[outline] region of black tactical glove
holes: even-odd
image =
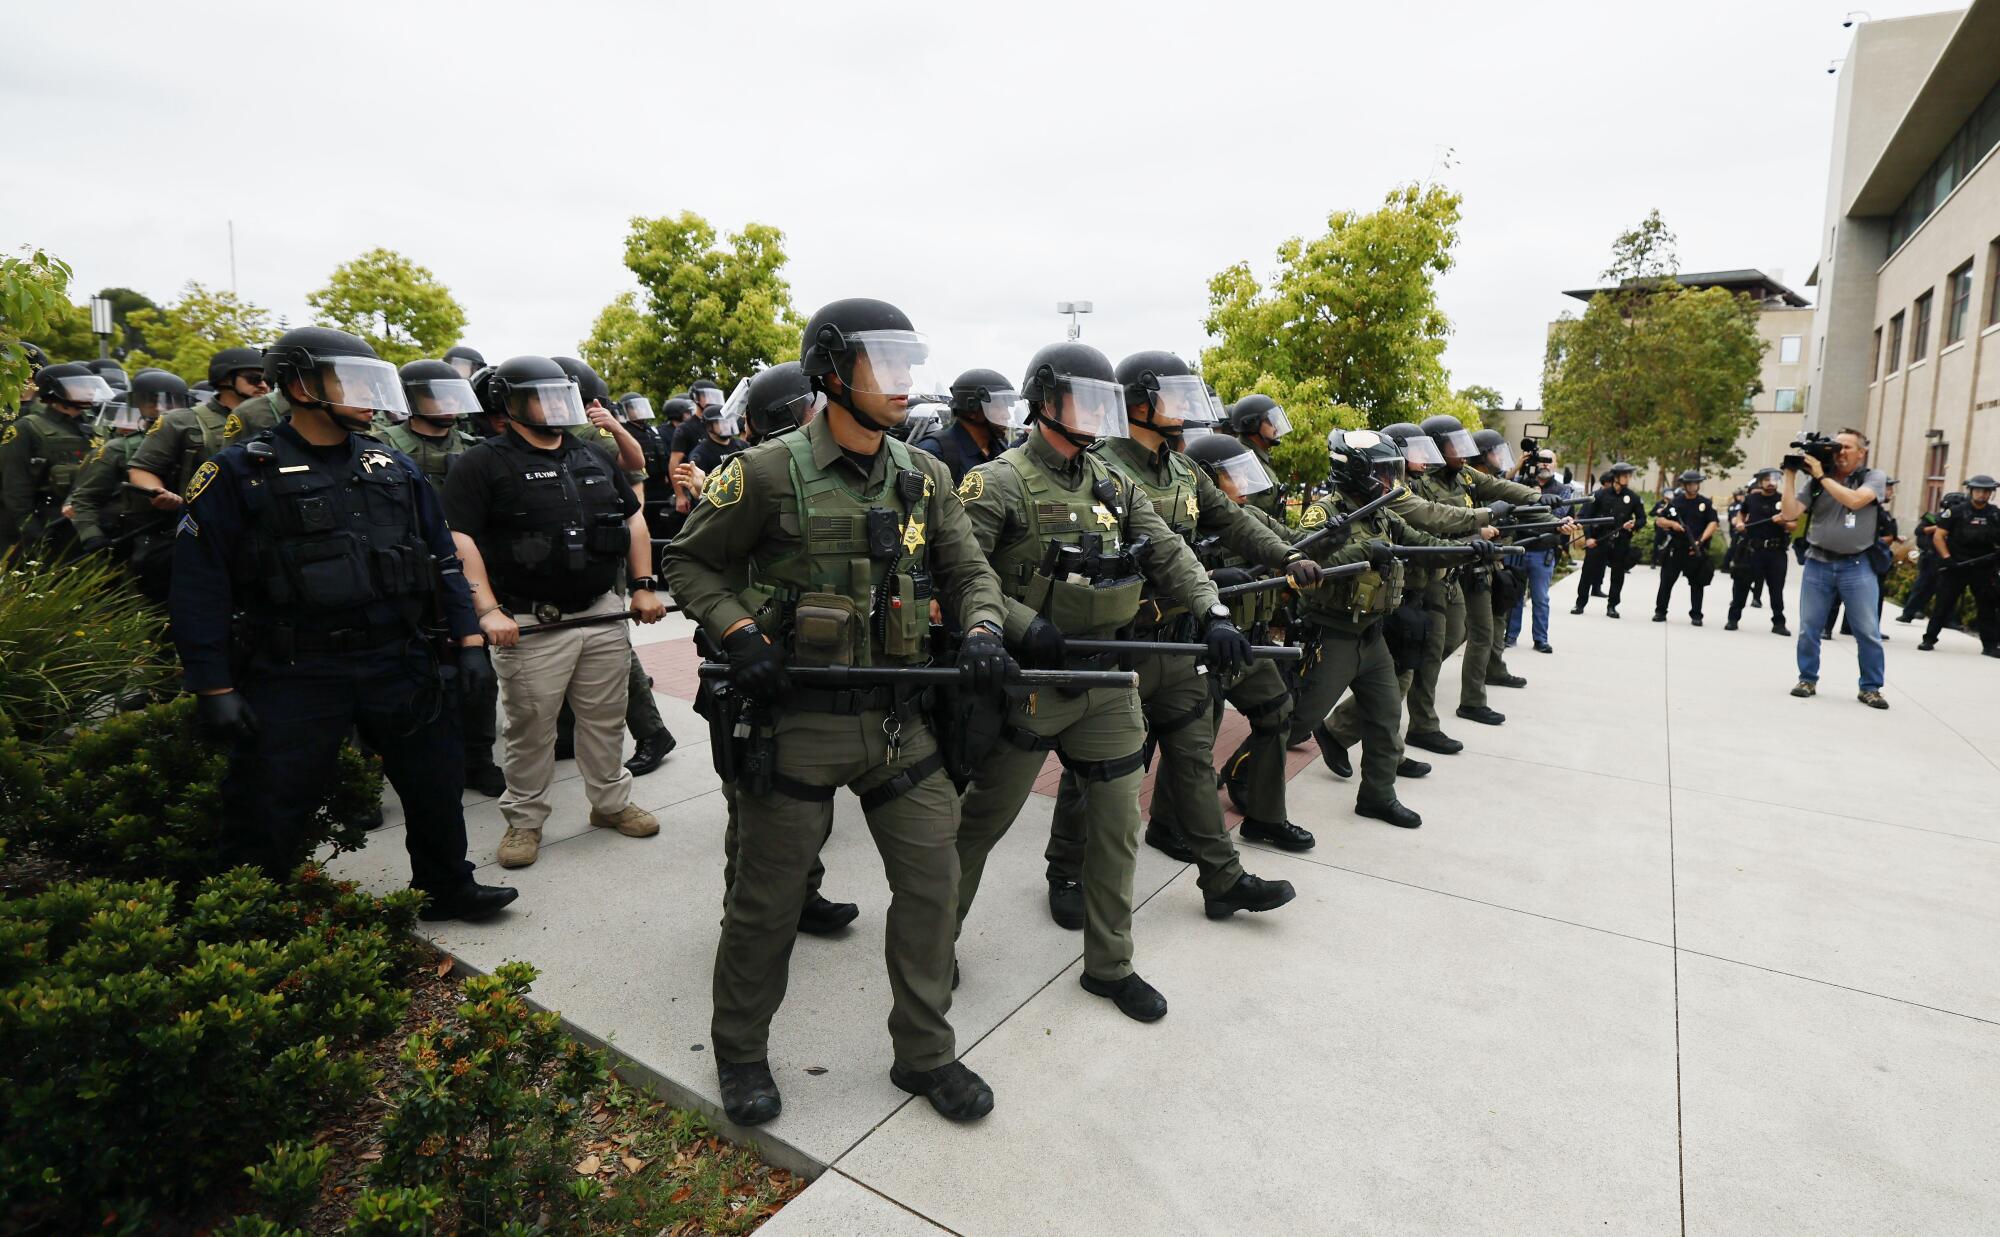
[[[754,624],[748,624],[725,638],[723,644],[732,673],[731,679],[735,688],[751,699],[768,702],[783,697],[789,686],[783,660],[778,649],[768,641]]]
[[[218,694],[197,696],[197,717],[200,728],[213,737],[230,740],[254,736],[259,728],[254,713],[241,694],[233,690]]]
[[[1496,542],[1484,539],[1476,538],[1468,542],[1473,554],[1473,559],[1476,563],[1489,564],[1495,561],[1499,556],[1499,546]]]
[[[494,687],[496,678],[488,650],[483,646],[461,646],[457,653],[457,685],[462,699],[477,700]]]
[[[1569,501],[1565,496],[1552,492],[1543,492],[1537,500],[1542,504],[1551,508],[1564,505]]]
[[[1367,548],[1367,561],[1371,569],[1378,573],[1387,573],[1395,560],[1392,543],[1378,540],[1370,543]]]
[[[1211,570],[1209,574],[1212,583],[1219,589],[1249,583],[1254,578],[1248,569],[1240,567],[1222,567]]]
[[[1004,642],[987,627],[977,626],[965,635],[961,643],[957,661],[962,671],[969,671],[971,687],[979,693],[998,694],[1009,680],[1017,675],[1019,667],[1005,647]]]
[[[1495,500],[1487,504],[1487,508],[1495,519],[1498,520],[1506,516],[1514,509],[1514,505],[1504,500]]]
[[[79,543],[79,550],[85,554],[106,550],[111,546],[112,542],[108,537],[98,535],[82,539]]]
[[[1302,587],[1315,585],[1321,580],[1323,572],[1319,563],[1310,558],[1301,556],[1287,562],[1283,568],[1295,585]]]
[[[1060,629],[1046,618],[1036,616],[1025,631],[1019,643],[1023,659],[1032,666],[1046,669],[1061,668],[1065,660],[1065,639]]]
[[[1252,659],[1252,647],[1248,639],[1232,622],[1225,618],[1212,618],[1203,637],[1207,648],[1205,661],[1211,671],[1228,674],[1247,668]]]

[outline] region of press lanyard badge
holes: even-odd
[[[1856,514],[1852,509],[1845,511],[1844,522],[1846,528],[1852,529],[1857,526]]]

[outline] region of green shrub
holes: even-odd
[[[0,793],[0,833],[97,874],[162,878],[189,886],[216,871],[224,829],[220,785],[228,760],[223,748],[198,733],[193,696],[115,716],[78,734],[66,748],[48,749],[32,760],[21,745],[0,740],[0,772],[8,781]],[[376,762],[343,745],[334,786],[316,814],[299,862],[328,842],[337,850],[357,850],[366,834],[358,822],[382,794]]]
[[[458,1021],[448,1026],[435,1021],[408,1039],[400,1057],[412,1076],[392,1099],[392,1110],[383,1127],[383,1156],[371,1172],[379,1185],[440,1188],[456,1204],[464,1231],[498,1233],[512,1222],[534,1223],[545,1208],[564,1202],[574,1211],[590,1203],[589,1191],[570,1188],[569,1139],[587,1092],[605,1085],[611,1076],[601,1055],[586,1049],[561,1031],[559,1014],[535,1011],[524,998],[537,972],[524,961],[502,964],[492,976],[467,978]]]
[[[132,588],[125,569],[99,554],[77,560],[48,562],[11,556],[0,560],[0,735],[11,733],[30,749],[60,742],[70,729],[113,710],[121,697],[165,692],[178,670],[167,654],[165,615]]]
[[[407,892],[375,899],[308,867],[286,887],[244,868],[205,881],[183,908],[169,882],[92,880],[54,885],[35,896],[0,901],[0,1059],[6,1070],[4,1135],[0,1135],[0,1214],[49,1225],[103,1223],[110,1214],[129,1225],[154,1207],[180,1207],[241,1185],[244,1171],[272,1143],[306,1138],[324,1114],[361,1096],[372,1078],[356,1045],[396,1027],[410,999],[400,983],[419,895]]]

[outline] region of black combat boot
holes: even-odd
[[[1165,997],[1135,973],[1114,981],[1096,979],[1086,972],[1080,976],[1080,986],[1091,994],[1110,998],[1121,1012],[1134,1019],[1143,1022],[1156,1021],[1165,1015],[1168,1007]]]
[[[835,903],[814,892],[808,898],[801,911],[797,930],[802,933],[818,936],[830,935],[851,923],[858,917],[858,905],[853,903]]]
[[[1195,855],[1185,838],[1176,827],[1169,823],[1149,818],[1143,837],[1145,843],[1178,862],[1191,863],[1195,861]]]
[[[660,767],[666,756],[676,747],[676,740],[670,732],[664,728],[654,734],[640,739],[636,742],[634,754],[625,762],[625,767],[635,777],[647,775]]]
[[[979,1076],[957,1060],[926,1071],[907,1070],[899,1064],[891,1066],[890,1077],[893,1084],[908,1093],[925,1097],[937,1112],[950,1120],[962,1122],[976,1120],[990,1114],[994,1105],[993,1091]]]
[[[1312,737],[1319,748],[1324,762],[1335,775],[1344,779],[1352,776],[1353,770],[1346,748],[1337,741],[1328,728],[1323,725],[1315,728]]]
[[[1311,849],[1316,843],[1314,834],[1288,820],[1275,823],[1263,822],[1246,817],[1240,829],[1242,840],[1265,843],[1287,851],[1298,852]]]
[[[1079,882],[1072,880],[1050,879],[1048,901],[1051,918],[1058,926],[1071,930],[1081,930],[1085,923],[1084,900]]]
[[[1236,884],[1221,894],[1213,896],[1204,895],[1204,910],[1208,918],[1216,920],[1227,919],[1237,911],[1258,912],[1273,910],[1293,900],[1296,892],[1290,882],[1283,880],[1267,881],[1246,872]]]
[[[1358,799],[1355,808],[1356,814],[1386,822],[1401,828],[1416,828],[1421,826],[1422,818],[1418,813],[1393,798],[1381,803]]]
[[[723,1105],[729,1120],[741,1126],[754,1126],[773,1119],[781,1110],[781,1099],[767,1060],[743,1063],[726,1063],[718,1059],[718,1072]]]

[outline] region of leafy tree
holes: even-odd
[[[1443,186],[1408,184],[1391,190],[1380,209],[1366,214],[1339,210],[1328,216],[1326,233],[1311,240],[1292,237],[1277,247],[1278,268],[1268,289],[1240,262],[1211,277],[1206,331],[1221,342],[1203,351],[1203,367],[1226,400],[1257,389],[1282,400],[1293,420],[1341,405],[1359,411],[1372,426],[1422,418],[1450,397],[1441,355],[1450,324],[1437,303],[1435,280],[1452,267],[1462,198]]]
[[[1594,295],[1580,318],[1565,315],[1549,332],[1542,392],[1553,437],[1560,445],[1591,460],[1608,456],[1655,462],[1669,471],[1706,464],[1727,469],[1743,462],[1738,442],[1754,420],[1744,397],[1754,389],[1766,344],[1757,337],[1758,305],[1754,298],[1718,288],[1690,290],[1673,280],[1673,239],[1655,210],[1640,227],[1618,237],[1606,276],[1619,284]]]
[[[1506,414],[1503,398],[1497,389],[1481,385],[1474,385],[1459,389],[1455,394],[1456,398],[1463,401],[1476,411],[1479,423],[1486,429],[1501,430],[1505,428]]]
[[[637,389],[658,403],[702,378],[711,378],[726,389],[761,366],[797,357],[803,321],[792,305],[790,286],[781,273],[787,260],[780,229],[752,222],[719,244],[716,229],[697,213],[685,212],[673,217],[633,217],[623,259],[641,286],[641,294],[623,293],[602,311],[579,352],[617,392]]]
[[[144,347],[129,354],[126,364],[133,369],[149,365],[167,369],[191,383],[206,378],[209,357],[224,347],[263,345],[276,335],[267,310],[239,298],[234,292],[210,291],[197,281],[189,281],[178,301],[168,306],[135,310],[127,328],[144,341]]]
[[[23,350],[13,345],[25,340],[49,349],[52,358],[62,355],[51,345],[57,321],[73,307],[65,295],[72,272],[70,266],[40,250],[22,250],[24,256],[0,256],[0,408],[18,408],[20,393],[35,369]]]
[[[398,365],[424,357],[436,357],[458,340],[467,320],[463,309],[430,270],[393,251],[377,247],[335,269],[326,286],[306,296],[319,324],[344,330],[366,339],[383,359]]]

